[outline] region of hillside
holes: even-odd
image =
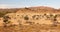
[[[4,31],[7,32],[60,32],[59,29],[60,31],[60,9],[55,9],[50,7],[40,6],[38,7],[32,7],[26,8],[28,7],[23,8],[13,9],[3,9],[1,10],[0,8],[0,10],[2,13],[5,12],[4,15],[2,14],[0,14],[1,15],[2,15],[4,16],[0,17],[0,30],[4,32]],[[7,13],[7,12],[8,12],[9,13]],[[12,30],[11,31],[11,29],[12,29]],[[6,14],[5,14],[5,13],[6,13]]]

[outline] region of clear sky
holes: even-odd
[[[47,6],[55,8],[60,8],[60,0],[0,0],[0,8],[15,8],[24,7],[37,6]]]

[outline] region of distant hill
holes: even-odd
[[[1,17],[8,13],[14,13],[20,9],[21,8],[15,8],[11,9],[0,9],[0,17]]]
[[[26,8],[28,7],[22,8],[17,12],[22,11],[30,11],[30,12],[32,11],[35,12],[33,11],[38,12],[45,12],[46,14],[46,12],[50,13],[51,12],[56,13],[56,12],[60,13],[60,9],[56,9],[51,7],[40,6],[36,7],[32,7]]]

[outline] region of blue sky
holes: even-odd
[[[56,8],[60,8],[60,0],[0,0],[0,8],[14,8],[25,7],[38,6],[46,6]]]

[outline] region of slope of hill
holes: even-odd
[[[22,23],[20,24],[24,24],[24,22],[30,22],[30,21],[34,23],[45,24],[52,24],[56,25],[56,23],[60,21],[59,19],[60,15],[59,17],[60,13],[60,11],[59,11],[56,9],[48,7],[40,6],[42,7],[30,7],[28,8],[24,7],[26,8],[21,8],[15,13],[9,13],[5,15],[8,16],[12,19],[8,20],[10,19],[7,20],[14,22],[14,24],[19,22],[18,21]],[[25,20],[25,18],[26,16],[26,19],[30,19],[29,20]]]
[[[33,7],[25,8],[27,7],[23,8],[20,8],[15,10],[15,9],[8,11],[8,10],[6,11],[11,12],[13,13],[7,13],[2,17],[0,17],[0,26],[1,26],[0,30],[4,32],[4,31],[7,32],[7,31],[10,32],[60,32],[59,29],[60,31],[60,9],[53,9],[55,8],[40,6],[42,7]],[[12,11],[13,11],[14,12],[12,12]],[[12,29],[12,30],[11,31],[11,29]]]

